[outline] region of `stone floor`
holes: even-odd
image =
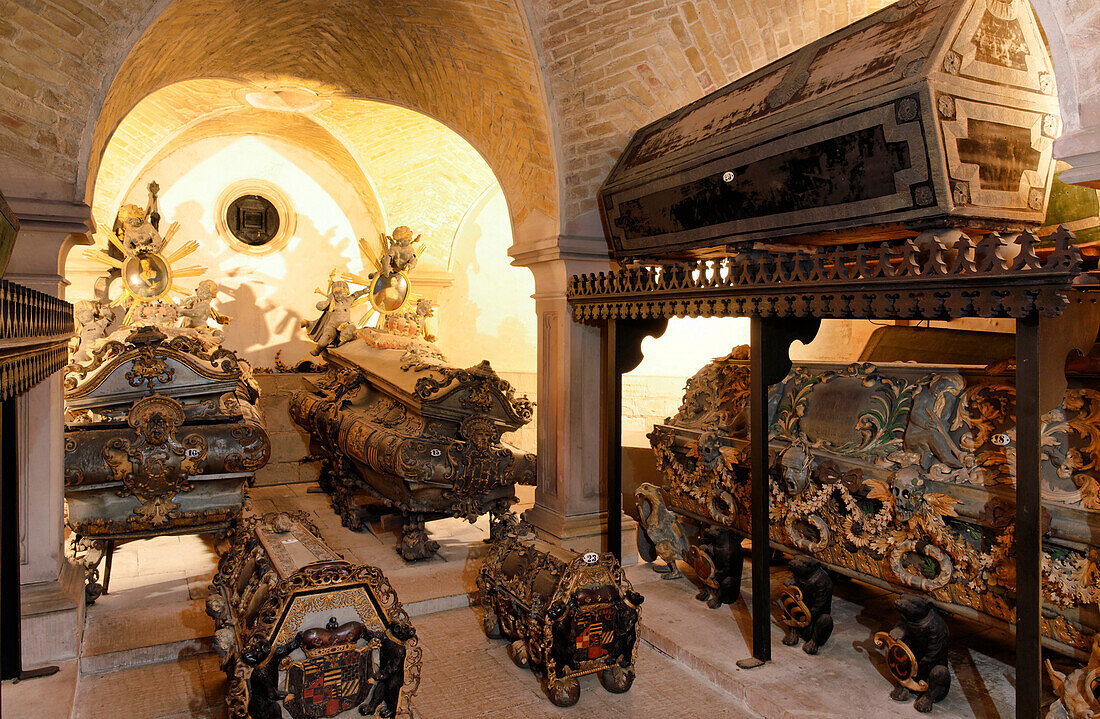
[[[303,509],[310,513],[327,542],[347,559],[382,567],[413,619],[425,653],[421,685],[412,706],[420,719],[583,717],[587,719],[654,716],[795,719],[851,717],[868,711],[875,717],[918,717],[910,703],[893,703],[887,697],[891,687],[881,654],[872,646],[871,635],[892,625],[891,593],[857,582],[841,581],[834,604],[836,630],[831,641],[816,658],[781,644],[782,630],[773,622],[773,662],[756,670],[739,670],[734,662],[749,655],[748,570],[741,601],[714,611],[694,599],[696,588],[689,577],[665,582],[647,565],[632,566],[626,573],[646,599],[643,609],[637,680],[630,692],[619,696],[605,692],[594,677],[583,678],[580,701],[571,709],[551,706],[533,674],[510,663],[503,642],[485,639],[470,599],[488,528],[484,519],[476,525],[446,519],[427,525],[442,549],[434,558],[409,566],[393,551],[397,526],[376,524],[372,532],[352,532],[341,527],[324,494],[310,492],[307,484],[254,488],[251,503],[253,512]],[[69,662],[53,677],[3,686],[3,715],[8,719],[224,718],[224,676],[211,649],[212,624],[202,607],[217,558],[209,536],[161,537],[123,545],[116,553],[109,592],[88,609],[81,662]],[[932,716],[989,719],[1013,717],[1013,673],[1009,638],[997,631],[951,619],[953,690]],[[776,588],[786,575],[776,568],[772,581]]]

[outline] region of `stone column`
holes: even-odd
[[[83,570],[66,558],[64,550],[64,442],[62,377],[58,372],[17,399],[19,446],[20,570],[22,613],[22,656],[25,669],[77,656],[84,619]],[[4,279],[63,299],[65,282],[59,270],[66,254],[75,244],[89,244],[90,208],[82,203],[6,196],[21,226]]]
[[[535,242],[514,245],[510,252],[515,265],[530,268],[535,279],[538,326],[538,379],[537,402],[538,480],[534,507],[524,515],[540,536],[550,542],[578,552],[606,550],[606,500],[599,459],[602,434],[601,417],[601,328],[574,322],[565,295],[567,281],[571,275],[609,270],[607,247],[603,238],[558,236]],[[624,564],[637,562],[634,538],[635,522],[622,514]]]

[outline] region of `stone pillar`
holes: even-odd
[[[83,570],[66,558],[64,550],[64,506],[63,395],[61,374],[54,374],[17,399],[19,446],[20,572],[22,612],[22,655],[24,668],[32,668],[44,663],[77,657],[84,619]],[[80,203],[6,196],[21,226],[5,276],[7,280],[63,299],[65,282],[59,269],[66,253],[76,244],[89,244],[90,208]]]
[[[515,246],[510,251],[515,265],[529,268],[534,274],[536,310],[538,321],[538,377],[537,404],[538,480],[534,507],[524,515],[543,539],[577,552],[606,550],[607,506],[600,465],[601,421],[601,327],[574,322],[565,295],[568,278],[576,274],[607,271],[610,263],[604,238],[561,236]],[[634,538],[635,522],[622,514],[624,564],[637,562]]]

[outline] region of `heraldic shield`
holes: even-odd
[[[574,657],[578,662],[598,659],[609,654],[610,646],[615,636],[616,609],[612,604],[600,604],[580,608],[575,625],[581,630],[575,635],[574,648]]]
[[[325,635],[312,637],[314,646],[307,646],[308,639],[302,639],[306,658],[300,661],[291,661],[286,665],[288,694],[283,704],[295,719],[310,719],[335,716],[364,702],[371,687],[371,654],[375,644],[356,647],[356,641],[364,631],[358,622],[342,625],[337,631],[311,630],[306,634]]]

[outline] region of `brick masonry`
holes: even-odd
[[[256,378],[261,388],[261,407],[265,414],[267,430],[272,446],[272,453],[267,465],[256,473],[255,484],[261,486],[317,481],[319,464],[313,463],[301,463],[297,461],[309,454],[309,436],[292,421],[288,412],[289,396],[298,389],[304,389],[303,379],[316,378],[320,375],[312,374],[287,373],[283,374],[257,374]]]
[[[143,96],[181,80],[214,77],[264,81],[301,80],[317,82],[356,97],[381,99],[423,111],[460,133],[486,158],[503,185],[517,227],[533,214],[566,221],[593,213],[595,191],[634,129],[886,4],[886,0],[468,0],[424,0],[415,3],[288,0],[3,0],[0,15],[0,155],[77,186],[76,194],[90,193],[104,149],[117,126]],[[1059,3],[1035,0],[1059,26],[1046,30],[1073,65],[1060,67],[1060,82],[1072,72],[1082,119],[1100,112],[1100,47],[1096,31],[1100,10],[1088,0]]]

